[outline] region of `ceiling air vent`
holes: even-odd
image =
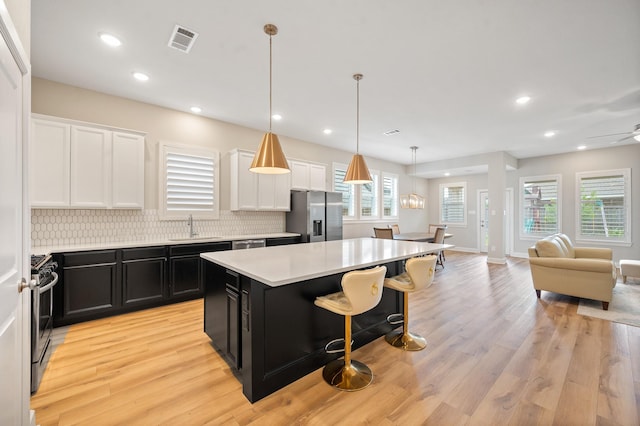
[[[195,32],[180,26],[181,25],[176,25],[169,40],[168,45],[170,47],[181,51],[187,53],[189,52],[199,34]]]
[[[396,134],[400,132],[398,129],[392,129],[394,130],[390,130],[383,133],[383,134],[388,136],[391,135]]]

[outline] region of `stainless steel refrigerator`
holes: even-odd
[[[286,231],[301,234],[301,242],[311,242],[335,240],[342,240],[342,194],[335,192],[313,191],[291,191],[291,209],[286,215]]]

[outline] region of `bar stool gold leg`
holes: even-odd
[[[408,292],[403,292],[404,310],[403,330],[394,330],[390,332],[385,336],[385,340],[391,345],[398,348],[409,351],[416,351],[423,350],[426,346],[426,339],[418,335],[409,332],[408,329],[409,318],[408,311]]]
[[[340,359],[332,361],[325,366],[323,370],[323,377],[326,382],[332,386],[345,391],[356,391],[366,387],[373,381],[373,375],[370,369],[364,364],[355,360],[351,360],[351,315],[345,315],[345,352],[344,359]]]

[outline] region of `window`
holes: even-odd
[[[370,172],[373,182],[360,185],[360,216],[362,219],[371,218],[378,218],[379,216],[378,208],[379,194],[379,174],[370,170]]]
[[[384,218],[398,218],[398,213],[399,198],[398,195],[398,175],[382,172],[382,214]]]
[[[520,197],[521,213],[520,234],[521,238],[546,236],[556,233],[560,231],[560,209],[561,175],[547,175],[549,176],[526,177],[520,178]]]
[[[212,149],[184,146],[172,143],[160,142],[160,208],[159,215],[162,220],[186,219],[190,214],[198,218],[215,219],[219,218],[219,207],[218,152]]]
[[[440,222],[443,224],[466,225],[466,182],[457,183],[440,184]]]
[[[343,218],[356,218],[355,205],[355,185],[346,184],[343,182],[347,169],[347,165],[337,164],[334,163],[333,178],[334,182],[333,183],[334,191],[342,193],[343,207]]]
[[[608,171],[576,173],[577,199],[579,203],[577,210],[577,240],[606,241],[610,242],[631,243],[630,215],[631,197],[630,169],[625,169]]]
[[[333,163],[333,190],[342,193],[343,199],[343,218],[356,220],[379,219],[383,218],[387,219],[397,219],[398,211],[398,179],[396,175],[370,170],[373,182],[367,184],[357,185],[345,184],[343,182],[348,166],[343,164]]]

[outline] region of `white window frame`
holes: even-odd
[[[525,225],[525,213],[524,211],[526,204],[524,188],[526,183],[531,183],[555,181],[557,186],[556,211],[556,222],[557,228],[556,232],[562,232],[562,176],[559,174],[552,174],[550,175],[543,175],[537,176],[521,177],[519,181],[519,237],[523,240],[536,240],[543,236],[551,235],[547,232],[530,232],[528,233],[524,231]]]
[[[632,225],[631,214],[632,197],[631,180],[631,169],[626,168],[624,169],[618,169],[599,171],[580,172],[576,173],[576,199],[575,216],[576,238],[576,242],[597,243],[603,243],[609,245],[614,245],[631,246]],[[624,226],[624,234],[622,238],[606,237],[600,237],[589,235],[582,235],[581,218],[582,203],[581,198],[581,183],[583,179],[602,177],[608,177],[611,176],[622,176],[624,180],[624,213],[625,217]]]
[[[395,202],[396,206],[395,211],[398,212],[399,208],[398,187],[398,179],[397,175],[370,169],[370,173],[373,179],[377,179],[377,186],[375,196],[374,194],[377,211],[375,215],[367,216],[362,215],[362,185],[348,185],[351,189],[351,204],[353,208],[353,215],[343,215],[343,221],[378,222],[382,220],[397,221],[399,215],[391,216],[383,216],[383,180],[385,176],[395,178]],[[344,174],[348,168],[348,165],[340,163],[332,163],[332,190],[336,192],[341,192],[336,189],[336,171],[340,170]]]
[[[467,226],[467,197],[468,199],[467,182],[465,181],[463,182],[459,182],[443,183],[439,185],[439,221],[440,223],[452,226],[459,226],[463,227]],[[459,187],[463,187],[463,198],[462,202],[463,206],[463,222],[454,222],[447,220],[443,216],[444,211],[443,206],[445,188],[456,188]]]
[[[219,219],[219,153],[218,151],[210,148],[190,146],[172,142],[166,142],[160,141],[159,146],[159,210],[158,214],[160,220],[185,220],[190,214],[196,219]],[[170,153],[195,157],[199,157],[213,162],[213,174],[212,205],[210,209],[197,209],[171,210],[168,205],[167,194],[167,158]]]

